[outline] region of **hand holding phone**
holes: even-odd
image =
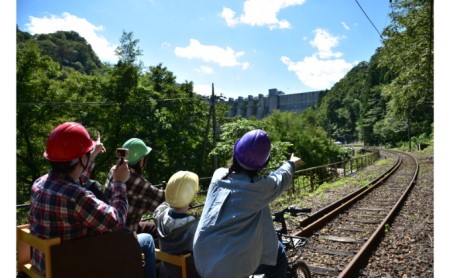
[[[128,149],[126,148],[117,148],[116,151],[116,158],[117,156],[120,160],[119,164],[120,166],[123,162],[128,156]]]
[[[128,166],[128,164],[123,162],[127,159],[128,153],[128,149],[126,148],[118,148],[116,151],[116,155],[119,159],[113,172],[113,180],[116,181],[126,182],[128,180],[130,173]]]

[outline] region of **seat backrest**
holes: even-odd
[[[167,263],[178,266],[181,268],[182,278],[187,278],[188,273],[187,266],[187,259],[191,257],[192,255],[191,253],[179,255],[175,255],[164,252],[159,249],[155,249],[156,253],[156,259],[164,262]]]
[[[142,254],[141,249],[137,240],[132,233],[120,232],[109,232],[98,236],[85,238],[77,240],[65,242],[51,248],[52,256],[52,270],[55,276],[53,277],[76,278],[82,277],[84,278],[97,277],[120,278],[132,277],[140,278],[144,276]]]
[[[51,270],[51,261],[52,255],[50,251],[51,246],[59,245],[61,242],[61,238],[41,239],[31,234],[29,229],[29,225],[28,224],[22,225],[16,227],[17,237],[17,271],[26,273],[29,276],[33,278],[39,278],[44,277],[35,267],[31,265],[31,247],[32,247],[40,251],[45,255],[46,275],[47,278],[52,278],[53,274]]]
[[[95,278],[99,277],[118,278],[123,278],[127,277],[140,278],[144,276],[143,269],[143,262],[141,249],[137,240],[131,233],[121,232],[111,232],[98,236],[84,238],[77,240],[62,242],[60,238],[45,239],[41,239],[31,234],[28,225],[22,225],[17,227],[17,272],[23,272],[33,278],[43,278],[42,274],[31,264],[31,256],[30,247],[36,248],[45,254],[46,264],[46,274],[45,278],[57,278],[61,277],[68,278]]]

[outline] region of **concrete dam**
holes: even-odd
[[[230,108],[230,110],[227,116],[230,117],[240,116],[244,118],[248,118],[252,116],[256,117],[256,119],[261,119],[270,114],[277,109],[282,112],[289,111],[299,113],[312,106],[317,104],[320,94],[323,94],[327,91],[318,91],[290,94],[285,94],[281,91],[279,91],[276,89],[269,89],[269,93],[267,97],[260,93],[257,98],[249,95],[248,98],[238,97],[239,99],[229,98],[227,102]]]

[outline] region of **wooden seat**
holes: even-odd
[[[35,248],[45,254],[46,278],[52,278],[51,263],[51,256],[50,247],[61,243],[61,238],[41,239],[31,234],[30,235],[29,225],[27,224],[25,225],[17,226],[17,271],[25,273],[32,278],[39,278],[44,277],[31,263],[31,247]]]
[[[164,252],[159,249],[155,249],[156,253],[156,261],[160,260],[160,261],[174,265],[175,265],[181,268],[182,278],[187,278],[188,276],[188,266],[187,259],[192,258],[192,254],[191,253],[179,255],[175,255]]]
[[[112,278],[143,277],[142,256],[141,249],[138,242],[131,233],[119,232],[113,232],[105,233],[99,236],[89,237],[71,241],[61,242],[60,238],[43,240],[38,238],[30,233],[28,225],[17,226],[18,266],[18,272],[24,272],[31,277],[43,277],[36,268],[33,267],[30,262],[30,246],[36,248],[45,254],[46,258],[46,278],[54,278],[105,277]]]

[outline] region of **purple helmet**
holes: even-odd
[[[271,142],[269,137],[265,131],[258,129],[257,130],[253,130],[246,133],[241,138],[237,140],[234,146],[234,155],[239,164],[244,168],[248,170],[257,170],[261,169],[267,165],[270,159]]]

